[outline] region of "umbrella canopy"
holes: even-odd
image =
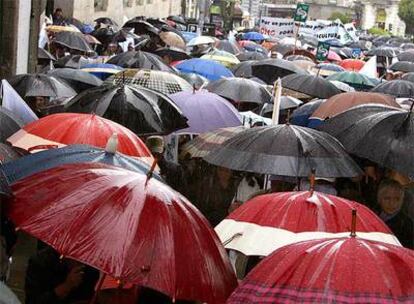
[[[342,303],[346,304],[357,303],[411,303],[414,299],[414,284],[406,284],[414,275],[414,251],[398,246],[361,239],[357,237],[346,237],[327,240],[312,240],[286,246],[276,251],[270,256],[265,259],[251,272],[234,292],[227,303],[231,304],[240,303],[248,304],[253,303]]]
[[[366,53],[367,56],[371,56],[388,57],[397,57],[398,53],[397,49],[396,48],[384,46],[385,47],[380,47],[374,48],[370,50]]]
[[[263,60],[268,58],[266,55],[258,52],[251,52],[248,51],[241,53],[237,55],[237,57],[241,62],[245,61],[254,60]]]
[[[231,71],[221,64],[211,60],[196,58],[183,61],[175,67],[182,72],[189,73],[195,73],[205,77],[210,80],[215,80],[219,79],[223,77],[234,77]]]
[[[10,84],[22,98],[39,96],[56,98],[71,97],[76,95],[76,91],[71,87],[63,80],[57,77],[49,75],[43,74],[22,74],[14,76],[8,80]]]
[[[365,64],[365,62],[361,60],[355,59],[345,59],[339,63],[340,66],[349,71],[356,71],[356,72],[360,71]]]
[[[321,77],[317,76],[302,74],[293,74],[282,78],[282,86],[285,88],[315,97],[322,98],[328,98],[340,93],[342,92],[338,88],[328,81]]]
[[[187,47],[192,47],[204,44],[215,44],[215,40],[213,37],[205,36],[197,36],[199,37],[195,37],[192,39],[187,43]]]
[[[282,44],[278,43],[280,44],[275,45],[271,48],[271,52],[275,52],[279,53],[283,55],[285,55],[285,54],[295,50],[296,49],[294,44]]]
[[[146,34],[153,35],[158,35],[160,31],[159,30],[159,29],[154,26],[150,23],[147,22],[143,20],[139,17],[136,17],[126,22],[123,26],[123,28],[130,28],[134,29],[134,33],[138,35],[148,35]]]
[[[255,43],[248,43],[243,46],[244,50],[250,52],[255,52],[260,53],[266,56],[268,56],[268,52],[269,53],[267,49],[260,45]]]
[[[3,165],[2,169],[9,182],[13,183],[36,173],[66,164],[85,163],[94,162],[107,164],[122,168],[139,173],[146,174],[150,171],[150,167],[148,163],[135,158],[118,153],[107,152],[103,149],[86,145],[71,145],[65,147],[47,150],[32,154],[26,156]],[[156,173],[154,173],[153,177],[161,181],[162,181],[161,177]]]
[[[146,175],[103,164],[90,163],[65,165],[39,173],[13,184],[14,199],[8,214],[16,226],[44,242],[66,257],[74,259],[96,268],[122,282],[135,284],[151,288],[166,294],[174,299],[196,300],[212,303],[223,303],[237,284],[236,280],[225,251],[214,232],[202,215],[188,200],[164,184],[154,179],[147,179]],[[163,256],[163,259],[154,259],[155,256]]]
[[[324,177],[344,177],[357,176],[361,171],[351,158],[347,154],[340,143],[334,138],[326,133],[303,127],[286,124],[273,126],[253,128],[242,132],[231,138],[204,158],[207,162],[235,170],[267,174],[298,177],[305,177],[309,175],[312,169],[316,169],[317,176]]]
[[[243,125],[238,127],[234,127],[224,128],[219,129],[209,132],[203,133],[199,135],[195,138],[187,143],[182,147],[181,157],[184,158],[189,155],[193,158],[201,158],[205,157],[208,153],[218,147],[224,142],[242,131],[246,129]]]
[[[0,142],[5,142],[7,138],[22,128],[24,124],[20,119],[16,117],[14,113],[3,107],[0,107]]]
[[[304,103],[300,100],[294,97],[290,96],[281,96],[280,103],[280,107],[279,109],[280,111],[293,109],[297,108],[303,104]],[[274,110],[274,104],[272,103],[269,103],[265,104],[260,112],[261,116],[271,117]]]
[[[19,149],[16,149],[8,144],[0,143],[0,162],[2,166],[2,171],[3,171],[3,167],[5,164],[18,159],[27,153],[24,153],[26,152]],[[0,190],[3,185],[1,185],[2,181],[0,181]],[[1,172],[0,175],[4,175],[4,172]],[[2,176],[0,176],[0,180],[1,180]],[[0,193],[3,191],[1,189]]]
[[[215,44],[215,46],[217,49],[225,51],[230,53],[234,55],[237,55],[244,52],[243,48],[238,45],[237,43],[227,40],[218,40]]]
[[[328,61],[335,61],[339,62],[343,60],[342,59],[337,53],[332,50],[329,50],[327,58]],[[316,50],[314,53],[316,54]]]
[[[240,126],[242,124],[240,115],[231,103],[216,94],[203,90],[196,91],[186,91],[170,95],[170,97],[179,107],[187,118],[189,127],[178,132],[180,133],[202,133],[212,131],[220,128]]]
[[[202,56],[201,59],[207,59],[216,61],[216,62],[220,63],[226,67],[231,68],[231,67],[240,63],[239,59],[234,55],[228,52],[216,49],[215,49],[210,52],[209,53]]]
[[[80,29],[79,29],[75,26],[70,26],[54,25],[50,25],[46,27],[46,31],[55,33],[64,32],[73,32],[80,33]]]
[[[303,55],[292,55],[294,54],[286,56],[283,59],[290,61],[303,60],[304,60],[314,63],[314,62],[310,57]]]
[[[179,129],[187,127],[186,119],[176,105],[166,96],[145,88],[126,85],[106,85],[97,88],[85,91],[72,99],[65,107],[67,112],[84,113],[94,113],[100,116],[118,123],[126,127],[135,133],[140,135],[163,134],[168,134]]]
[[[316,118],[322,121],[326,120],[327,118],[331,118],[356,106],[371,104],[384,105],[397,108],[401,108],[392,96],[387,95],[379,93],[365,92],[350,92],[348,93],[342,93],[334,96],[330,98],[325,102],[320,105],[314,112],[310,118]]]
[[[268,84],[272,84],[278,79],[294,73],[303,74],[307,73],[303,69],[297,66],[293,62],[282,59],[268,59],[266,60],[258,61],[252,65],[252,74],[266,82]]]
[[[174,70],[164,63],[160,57],[154,54],[146,52],[140,51],[128,51],[115,56],[108,60],[107,63],[117,65],[124,68],[141,68],[171,72]]]
[[[42,48],[38,47],[38,57],[36,58],[41,59],[56,61],[55,55],[54,57],[50,52],[49,52],[46,50]]]
[[[247,201],[239,208],[233,212],[224,220],[217,225],[215,229],[226,249],[232,249],[249,256],[267,256],[277,249],[284,246],[302,241],[323,238],[334,238],[348,236],[352,219],[352,210],[358,210],[358,236],[362,238],[380,241],[396,245],[401,245],[396,237],[391,233],[389,229],[377,215],[364,205],[335,196],[313,191],[303,191],[301,192],[287,192],[275,193],[257,196]]]
[[[173,61],[177,61],[189,59],[191,58],[188,53],[183,50],[177,48],[171,47],[162,47],[164,48],[160,48],[154,51],[154,55],[155,54],[161,57],[166,56],[170,56]]]
[[[88,64],[95,63],[95,60],[81,55],[68,55],[58,59],[54,64],[55,67],[60,68],[66,68],[79,69],[83,66]]]
[[[105,24],[108,25],[113,25],[117,27],[118,25],[114,20],[108,17],[101,17],[96,19],[95,18],[94,22],[99,23]]]
[[[392,65],[387,68],[394,71],[399,71],[407,73],[408,72],[414,72],[414,62],[403,61],[399,61],[392,64]]]
[[[105,147],[110,137],[115,133],[118,135],[118,151],[124,154],[137,157],[151,157],[151,155],[143,142],[130,130],[116,123],[93,114],[60,113],[47,116],[25,126],[19,131],[7,139],[13,146],[24,149],[29,152],[50,147],[61,147],[73,144],[86,144],[102,148]]]
[[[413,83],[414,83],[414,72],[409,72],[411,73],[406,73],[403,75],[402,75],[401,79],[404,80],[409,81]]]
[[[208,82],[210,81],[206,78],[198,74],[194,73],[186,73],[180,72],[178,75],[192,85],[193,88],[199,89],[206,84],[210,83]]]
[[[243,39],[246,40],[256,41],[265,40],[265,37],[261,34],[257,32],[248,32],[243,34]]]
[[[55,36],[53,42],[61,45],[70,49],[79,51],[84,52],[91,52],[93,51],[82,33],[70,32],[65,31],[63,32],[58,32]]]
[[[356,89],[364,90],[368,90],[371,89],[376,86],[379,82],[379,81],[368,77],[364,75],[357,72],[347,71],[342,72],[336,73],[328,77],[327,80],[331,81],[339,81],[348,84]]]
[[[182,31],[181,33],[183,36],[186,42],[188,43],[193,39],[197,37],[198,37],[197,33],[185,31]]]
[[[398,60],[401,61],[406,61],[414,63],[414,50],[410,50],[403,52],[398,55]]]
[[[412,113],[400,109],[390,108],[381,108],[373,109],[369,112],[363,107],[355,107],[329,120],[323,129],[333,135],[341,141],[349,152],[377,163],[384,167],[389,168],[410,176],[414,176],[414,166],[412,160],[412,152],[414,148],[414,144],[412,140],[414,127],[414,119]]]
[[[309,125],[309,119],[310,117],[314,112],[322,103],[326,101],[326,99],[317,99],[306,103],[302,105],[298,108],[293,111],[291,118],[291,123],[295,125],[306,127]]]
[[[414,49],[414,43],[405,43],[401,45],[401,47],[403,50],[407,50]]]
[[[172,73],[161,71],[145,69],[128,69],[117,74],[107,79],[105,83],[114,84],[125,84],[138,85],[167,95],[187,90],[192,90],[193,88],[188,82],[177,75]]]
[[[391,81],[383,82],[372,89],[371,91],[385,94],[389,94],[398,98],[410,98],[414,97],[414,83],[410,82],[406,80],[393,80]]]
[[[102,80],[91,74],[82,70],[73,69],[67,68],[57,68],[59,69],[54,69],[47,72],[47,74],[56,77],[60,78],[64,80],[70,84],[78,93],[84,90],[102,85]]]
[[[253,60],[247,60],[249,61],[245,61],[238,64],[232,68],[232,73],[233,71],[234,76],[239,77],[247,78],[251,78],[253,77],[252,70],[252,65],[259,61]]]
[[[340,81],[332,80],[330,80],[330,82],[343,92],[355,92],[356,90],[348,84],[344,83]]]
[[[328,76],[332,75],[336,73],[344,72],[345,70],[344,68],[338,65],[330,63],[320,63],[316,65],[315,65],[313,69],[312,70],[313,73],[323,76]]]
[[[215,93],[221,96],[232,100],[238,102],[249,102],[261,104],[268,103],[272,101],[272,97],[266,87],[254,81],[248,79],[242,78],[223,78],[209,83],[206,89],[211,92]]]
[[[179,35],[173,32],[163,31],[161,31],[159,35],[160,39],[168,46],[173,47],[184,50],[186,48],[186,44],[183,38]]]
[[[104,80],[113,75],[123,70],[124,69],[116,65],[105,63],[91,63],[93,64],[89,64],[82,66],[82,70],[91,74],[97,77],[102,80]]]

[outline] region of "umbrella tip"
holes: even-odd
[[[350,236],[352,237],[356,237],[356,223],[357,215],[357,211],[356,209],[352,209],[352,219],[351,232]]]
[[[118,144],[118,137],[116,133],[114,133],[108,140],[106,145],[105,150],[107,153],[114,154],[116,153]]]

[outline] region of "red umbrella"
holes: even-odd
[[[152,158],[151,153],[138,136],[128,129],[116,123],[93,114],[59,113],[42,118],[25,126],[7,139],[13,146],[21,148],[28,151],[32,151],[36,148],[43,148],[50,146],[62,147],[66,145],[75,144],[86,144],[98,147],[105,148],[109,138],[115,133],[118,135],[118,151],[131,156],[147,158]]]
[[[379,304],[394,303],[414,303],[414,251],[393,245],[351,237],[352,238],[334,238],[336,239],[306,241],[286,246],[276,251],[270,256],[266,258],[246,277],[227,302],[228,304],[271,303],[300,303],[304,304],[325,303],[375,303]]]
[[[235,250],[247,255],[267,256],[276,249],[289,244],[305,240],[310,240],[320,238],[333,238],[350,234],[351,210],[354,209],[358,210],[358,235],[363,238],[382,241],[393,244],[400,244],[384,223],[371,211],[366,207],[358,203],[335,196],[317,192],[303,191],[301,192],[293,192],[275,193],[257,196],[243,204],[218,225],[215,229],[226,248]]]
[[[362,69],[362,68],[365,64],[365,62],[361,60],[355,59],[346,59],[342,61],[338,64],[347,70],[352,71],[356,71],[356,72]]]
[[[11,203],[8,214],[18,228],[47,243],[64,256],[88,264],[117,279],[158,290],[174,299],[195,300],[211,303],[223,303],[238,284],[225,252],[216,235],[203,216],[187,199],[164,184],[154,179],[147,180],[147,176],[120,168],[96,163],[66,165],[38,173],[22,180],[13,185],[14,199]]]

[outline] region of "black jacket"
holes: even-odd
[[[403,246],[412,249],[414,248],[414,226],[412,220],[406,215],[402,212],[399,212],[397,215],[385,221],[387,225],[396,236]]]

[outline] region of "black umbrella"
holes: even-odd
[[[242,62],[244,61],[255,60],[260,61],[258,60],[263,60],[268,58],[269,57],[264,54],[259,52],[252,52],[246,51],[235,56]]]
[[[47,72],[48,75],[57,77],[62,79],[69,83],[78,93],[84,90],[102,85],[103,81],[90,73],[86,72],[82,70],[66,68],[57,68],[59,69],[54,69]]]
[[[412,72],[404,74],[401,78],[403,80],[409,81],[413,83],[414,83],[414,72]]]
[[[303,60],[311,62],[315,62],[312,59],[306,56],[302,55],[290,55],[286,57],[283,59],[290,61]]]
[[[64,81],[59,78],[52,76],[44,74],[21,74],[12,77],[9,81],[10,84],[22,98],[29,97],[34,97],[39,96],[57,98],[71,97],[76,95],[76,91],[71,87]]]
[[[54,57],[51,53],[44,49],[39,47],[38,50],[38,59],[51,60],[56,61],[55,55]]]
[[[414,96],[414,83],[410,82],[406,80],[391,80],[393,81],[388,81],[380,84],[373,88],[371,91],[380,93],[387,94],[394,96],[398,98],[413,98]]]
[[[272,96],[264,86],[254,81],[248,79],[242,78],[223,78],[209,83],[206,89],[221,96],[232,100],[238,102],[248,102],[260,104],[268,103],[272,101]]]
[[[372,44],[371,42],[366,40],[362,40],[360,39],[359,41],[355,41],[347,45],[348,47],[352,49],[353,48],[358,48],[362,50],[362,51],[366,51],[370,49],[370,47]]]
[[[54,64],[55,67],[61,68],[65,68],[80,69],[82,66],[96,62],[91,58],[90,58],[80,55],[68,55],[58,59]]]
[[[140,17],[136,17],[126,22],[123,26],[123,28],[133,28],[135,34],[140,35],[148,34],[153,35],[158,35],[160,30],[152,24],[145,21],[141,18]]]
[[[0,143],[0,164],[4,164],[18,159],[24,155],[27,155],[27,152],[21,149],[12,147],[12,146],[8,144]]]
[[[409,50],[404,52],[403,52],[398,55],[398,57],[399,61],[403,61],[410,62],[414,63],[414,50]]]
[[[409,72],[414,72],[414,64],[413,62],[403,61],[399,61],[392,64],[392,65],[387,68],[394,71]]]
[[[165,64],[160,57],[154,54],[146,52],[140,51],[130,51],[119,54],[113,57],[106,62],[109,64],[114,64],[124,68],[141,68],[157,70],[169,72],[175,72],[172,68]]]
[[[94,22],[108,25],[113,25],[117,27],[118,25],[115,21],[108,17],[101,17],[96,19],[95,18]]]
[[[327,121],[323,129],[332,134],[340,140],[349,152],[377,163],[384,167],[389,168],[410,176],[414,176],[414,164],[413,159],[414,143],[413,139],[414,135],[414,117],[412,112],[391,108],[370,105],[356,107],[338,115]]]
[[[87,90],[74,97],[65,107],[67,112],[84,113],[93,113],[121,124],[139,135],[164,134],[168,134],[179,129],[188,127],[186,122],[187,120],[176,105],[167,96],[145,88],[126,85],[105,85],[100,87]]]
[[[3,107],[0,107],[0,142],[5,142],[8,137],[9,137],[21,129],[24,125],[24,123],[17,118],[12,112]]]
[[[316,169],[316,175],[322,177],[350,177],[359,175],[361,171],[351,158],[347,154],[340,143],[334,138],[326,133],[303,127],[286,124],[282,125],[252,128],[242,132],[227,140],[219,147],[211,152],[204,158],[207,162],[234,170],[276,175],[300,177],[307,177],[312,169]]]
[[[253,77],[252,72],[252,65],[259,61],[253,60],[248,60],[250,61],[245,61],[240,63],[236,65],[231,69],[234,76],[238,77],[249,78]]]
[[[145,39],[145,37],[142,37],[135,34],[131,32],[131,30],[124,28],[117,31],[111,27],[106,27],[108,28],[100,28],[92,32],[91,35],[98,39],[101,43],[105,44],[122,42],[126,41],[127,38],[130,38],[134,39],[135,44],[136,43]]]
[[[170,47],[166,46],[168,47],[163,47],[158,49],[153,52],[160,57],[167,56],[171,57],[173,61],[179,61],[189,59],[191,58],[187,52],[181,49],[174,47]]]
[[[407,50],[414,49],[414,43],[405,43],[401,45],[401,47],[403,50]]]
[[[216,42],[215,46],[217,49],[225,51],[230,53],[236,55],[240,54],[244,52],[244,49],[237,44],[237,42],[231,42],[228,40],[220,40]]]
[[[271,49],[272,52],[276,52],[281,54],[284,55],[287,53],[292,51],[295,50],[295,46],[290,44],[276,44],[278,45],[274,45]]]
[[[181,72],[177,75],[184,79],[189,83],[196,89],[199,89],[204,85],[210,82],[209,81],[207,78],[195,73],[185,73]]]
[[[295,109],[302,105],[303,103],[302,101],[294,97],[290,96],[281,96],[280,102],[280,106],[279,111]],[[272,103],[268,103],[263,106],[263,107],[260,113],[263,116],[267,114],[273,113],[274,104]]]
[[[269,59],[265,60],[259,61],[252,65],[252,74],[266,82],[268,84],[272,84],[278,79],[294,73],[301,74],[307,74],[307,72],[291,62],[283,59]]]
[[[170,15],[172,16],[168,16],[167,19],[167,20],[171,20],[171,21],[185,25],[186,25],[186,22],[183,17],[174,15]]]
[[[371,56],[390,57],[396,57],[399,53],[398,49],[393,47],[383,46],[385,47],[380,47],[374,48],[370,50],[366,53],[367,56]]]
[[[311,96],[326,99],[338,94],[343,93],[335,85],[319,76],[299,74],[293,74],[282,78],[282,87]]]
[[[56,33],[55,37],[53,41],[53,42],[61,45],[73,50],[77,50],[83,52],[93,52],[88,43],[84,37],[85,36],[81,33],[75,32],[70,32],[62,31],[64,32],[60,32]]]

